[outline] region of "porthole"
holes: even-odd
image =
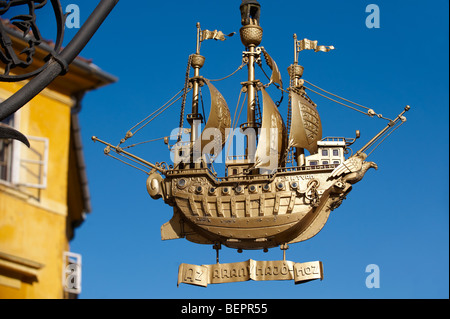
[[[292,189],[298,189],[299,184],[298,183],[297,181],[293,181],[295,182],[291,182],[291,184],[290,184]]]
[[[255,193],[257,191],[257,187],[254,185],[250,185],[249,188],[249,190],[251,193]]]
[[[186,179],[182,178],[178,180],[177,184],[178,188],[182,189],[186,187],[187,186],[187,182]]]
[[[229,194],[230,192],[230,188],[229,187],[225,187],[222,189],[222,193],[225,194]]]
[[[263,186],[263,191],[268,192],[270,191],[270,184],[267,184]]]
[[[195,189],[196,193],[201,194],[203,191],[203,187],[201,186],[196,186]]]
[[[276,185],[277,189],[280,190],[284,190],[285,186],[284,183],[280,182],[279,181]]]

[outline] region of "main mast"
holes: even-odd
[[[241,21],[242,27],[240,31],[241,40],[247,51],[244,51],[244,58],[246,58],[248,67],[248,80],[242,84],[246,86],[247,96],[247,122],[240,127],[244,130],[251,130],[246,132],[247,143],[246,148],[247,161],[253,161],[256,149],[256,138],[257,130],[259,126],[255,119],[256,109],[256,90],[255,67],[256,56],[258,55],[256,48],[261,42],[263,33],[263,29],[259,26],[260,20],[260,11],[261,7],[257,0],[242,0],[242,3],[240,7],[241,15]]]
[[[190,62],[191,66],[194,70],[194,76],[189,79],[192,84],[192,113],[187,115],[187,120],[191,127],[191,137],[190,141],[193,148],[194,142],[198,140],[200,136],[200,132],[199,127],[203,120],[202,116],[199,112],[199,95],[201,83],[200,70],[203,66],[205,61],[205,57],[200,54],[200,38],[201,34],[200,23],[197,23],[197,38],[196,53],[191,56]],[[195,163],[195,167],[200,165],[198,157],[202,155],[194,152],[192,154],[191,163]]]

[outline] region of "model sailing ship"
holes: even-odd
[[[283,89],[281,76],[276,63],[263,47],[259,47],[262,40],[263,30],[260,25],[260,4],[255,0],[243,0],[240,8],[242,25],[240,36],[245,49],[241,69],[246,65],[248,72],[248,80],[242,83],[241,93],[246,93],[247,109],[247,120],[240,127],[240,131],[246,136],[245,153],[238,156],[227,156],[225,177],[218,178],[214,168],[214,160],[221,151],[227,152],[226,142],[232,140],[236,118],[236,113],[232,122],[231,113],[224,98],[210,81],[199,74],[206,58],[199,54],[202,41],[209,39],[224,40],[225,36],[221,31],[202,31],[197,24],[197,51],[189,59],[185,85],[179,96],[182,100],[180,132],[174,145],[169,145],[174,161],[173,166],[162,163],[153,164],[128,152],[121,145],[136,134],[130,130],[116,147],[95,137],[92,139],[106,145],[105,154],[110,155],[112,151],[146,167],[148,172],[147,189],[153,199],[162,198],[165,203],[173,207],[174,214],[171,220],[161,227],[162,240],[185,238],[193,243],[220,245],[238,249],[264,249],[304,241],[314,236],[323,228],[332,210],[337,209],[354,185],[361,180],[369,168],[377,168],[375,163],[365,161],[367,156],[364,152],[407,120],[404,115],[409,106],[383,129],[359,150],[348,158],[349,147],[359,136],[358,130],[356,138],[323,138],[321,122],[317,106],[306,93],[302,66],[298,64],[298,53],[303,49],[328,52],[334,47],[318,46],[316,41],[305,40],[298,41],[294,34],[294,63],[289,66],[290,84],[289,89]],[[287,125],[265,88],[272,85],[289,94]],[[211,109],[203,131],[198,130],[204,119],[199,110],[202,87],[209,88],[211,99]],[[262,56],[272,71],[269,83],[265,85],[255,78],[255,66],[261,64]],[[183,129],[185,104],[188,91],[192,91],[192,111],[186,117],[191,129]],[[165,105],[150,116],[148,122],[169,107]],[[365,113],[370,116],[382,117],[369,108]],[[188,131],[189,141],[181,141],[181,134]],[[195,75],[190,76],[191,67]]]

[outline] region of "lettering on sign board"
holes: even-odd
[[[209,284],[214,284],[249,281],[249,280],[260,281],[285,280],[294,280],[295,284],[298,284],[318,279],[323,280],[323,267],[322,262],[318,261],[302,263],[297,263],[285,260],[279,261],[256,261],[251,259],[244,262],[222,264],[202,265],[181,264],[179,268],[178,281],[178,285],[182,283],[206,287]]]

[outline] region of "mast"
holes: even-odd
[[[247,123],[245,123],[240,127],[243,129],[253,129],[254,131],[249,134],[246,134],[247,138],[246,155],[248,160],[252,160],[256,151],[256,129],[259,127],[255,120],[256,108],[256,91],[255,68],[255,64],[256,56],[260,54],[256,52],[256,47],[262,42],[263,29],[259,26],[260,10],[261,7],[257,0],[242,0],[242,4],[240,6],[242,27],[240,30],[241,41],[248,50],[244,52],[244,56],[247,60],[248,70],[248,80],[242,84],[246,86],[247,94]]]
[[[302,77],[304,68],[300,65],[298,65],[298,56],[297,35],[295,34],[293,35],[294,41],[294,63],[288,67],[288,71],[291,78],[291,90],[299,89],[304,82],[299,79]],[[295,155],[297,166],[304,166],[306,161],[305,160],[305,155],[304,148],[295,147]],[[297,107],[291,104],[291,107]]]
[[[199,100],[199,87],[201,86],[202,82],[200,75],[200,70],[203,66],[205,61],[205,57],[200,54],[200,36],[201,30],[199,21],[196,26],[197,28],[197,38],[196,53],[191,56],[191,65],[194,70],[194,76],[189,80],[192,84],[192,89],[193,93],[192,98],[192,113],[187,115],[187,120],[191,127],[191,137],[190,135],[191,146],[199,138],[200,134],[199,129],[200,125],[203,119],[202,115],[198,112]],[[191,159],[191,163],[198,163],[198,157],[202,155],[193,153],[193,158]]]

